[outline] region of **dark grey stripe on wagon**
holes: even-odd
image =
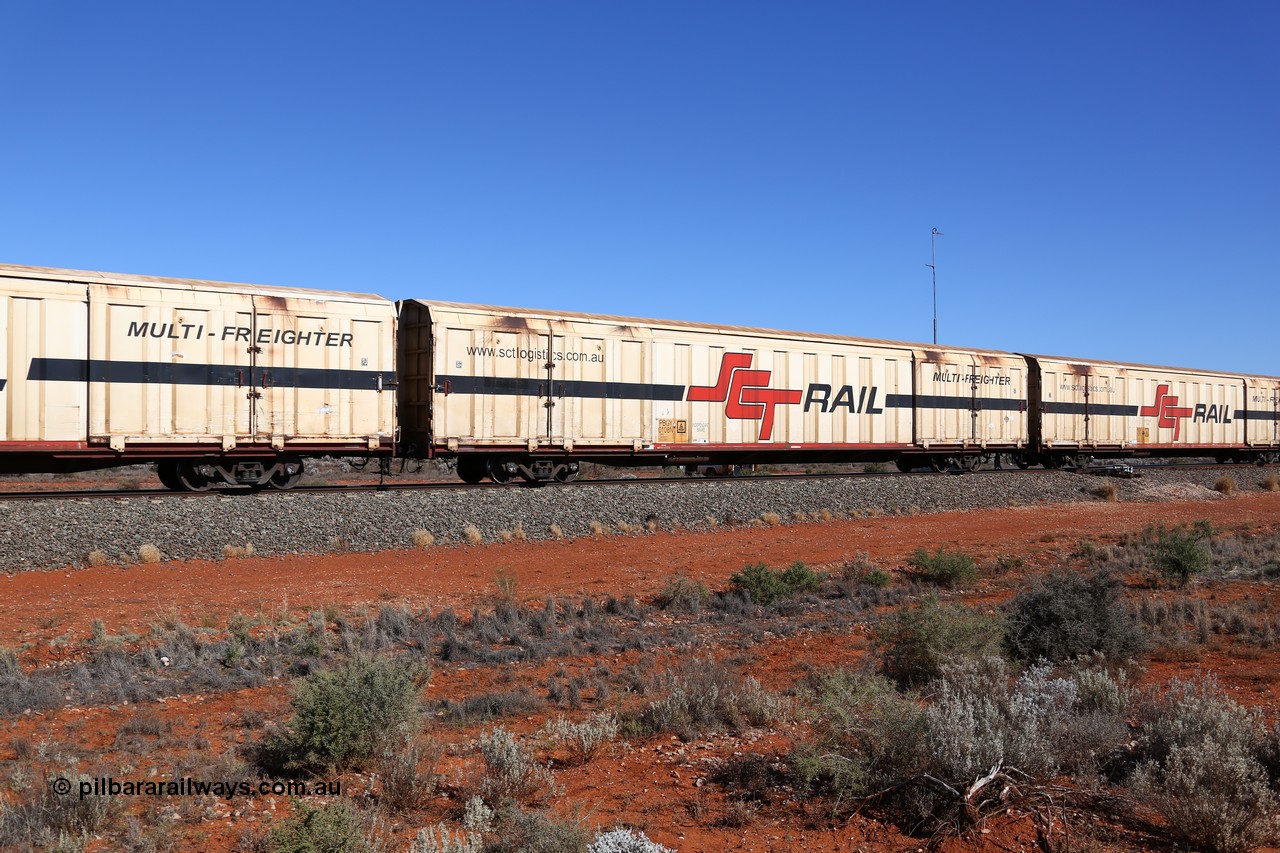
[[[1024,400],[1015,399],[956,397],[941,395],[919,395],[914,397],[908,394],[888,394],[885,399],[886,407],[933,409],[968,410],[976,410],[987,411],[1025,411],[1028,403]]]
[[[558,381],[552,380],[552,396],[613,399],[679,401],[684,399],[684,386],[637,383],[572,380]],[[509,396],[545,396],[548,382],[544,379],[528,378],[443,375],[436,378],[436,387],[439,392],[447,389],[447,393],[482,394]]]
[[[1233,415],[1238,419],[1244,420],[1267,421],[1280,421],[1280,412],[1274,411],[1265,411],[1239,410]]]
[[[1091,416],[1134,416],[1138,414],[1139,407],[1115,404],[1099,404],[1069,403],[1046,401],[1041,404],[1042,412],[1046,414],[1067,414],[1082,415],[1087,413]]]
[[[100,382],[106,383],[235,386],[365,390],[378,389],[380,376],[383,389],[395,388],[395,373],[374,371],[260,366],[251,369],[247,366],[212,364],[176,364],[152,362],[34,358],[31,363],[27,380],[44,381]]]

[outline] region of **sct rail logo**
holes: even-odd
[[[1140,407],[1139,415],[1158,417],[1157,424],[1159,428],[1170,428],[1174,429],[1173,440],[1179,440],[1181,419],[1193,416],[1193,410],[1188,407],[1178,407],[1179,397],[1168,395],[1169,385],[1161,384],[1156,387],[1155,401],[1153,405]]]
[[[714,402],[725,402],[725,413],[728,418],[761,420],[759,440],[771,439],[775,407],[779,404],[798,404],[803,394],[800,390],[774,389],[768,387],[772,371],[750,369],[753,357],[752,353],[725,353],[723,357],[715,386],[691,386],[686,397],[687,401]]]

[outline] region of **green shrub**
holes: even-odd
[[[941,545],[933,554],[921,547],[907,560],[923,580],[948,588],[966,585],[974,581],[978,574],[976,565],[972,556],[959,552],[949,552]]]
[[[788,596],[814,592],[819,588],[825,576],[821,573],[816,572],[801,561],[797,561],[780,573],[779,577]]]
[[[865,796],[913,776],[922,768],[925,725],[924,712],[914,695],[899,694],[891,681],[881,676],[837,670],[822,677],[812,698],[809,714],[812,736],[795,751],[793,761],[797,774],[804,783],[834,796],[837,809],[842,798]]]
[[[1141,710],[1144,724],[1141,748],[1147,757],[1134,773],[1133,786],[1138,797],[1166,817],[1171,834],[1195,846],[1227,853],[1243,853],[1275,837],[1274,815],[1280,806],[1280,800],[1268,786],[1268,773],[1263,764],[1268,750],[1268,735],[1258,711],[1243,708],[1222,692],[1215,679],[1209,677],[1197,682],[1172,681],[1165,694],[1152,700]]]
[[[999,656],[1006,626],[999,616],[985,614],[961,605],[941,605],[935,596],[926,596],[917,607],[903,607],[876,626],[876,637],[881,656],[881,667],[884,674],[901,684],[909,686],[922,684],[939,676],[944,664],[959,658]]]
[[[1006,607],[1007,645],[1014,656],[1030,662],[1042,659],[1059,662],[1099,653],[1112,660],[1121,660],[1141,652],[1145,645],[1145,637],[1134,613],[1121,599],[1122,582],[1113,575],[1101,572],[1086,576],[1070,572],[1056,572],[1038,580],[1032,587],[1016,596]]]
[[[294,715],[285,729],[272,734],[263,748],[262,762],[268,769],[301,770],[346,769],[364,765],[381,749],[417,728],[419,721],[418,689],[420,681],[419,671],[414,665],[355,656],[337,671],[319,671],[296,682],[293,704]]]
[[[366,839],[363,823],[358,813],[346,803],[336,801],[313,807],[302,801],[295,801],[295,811],[293,815],[269,831],[265,846],[268,853],[366,853],[373,849]]]
[[[772,571],[763,563],[748,564],[742,571],[732,575],[730,581],[734,588],[747,594],[753,602],[759,605],[768,605],[782,599],[817,590],[825,576],[814,571],[802,562],[798,561],[782,571]]]
[[[1190,527],[1182,525],[1168,530],[1162,525],[1149,529],[1143,534],[1148,546],[1148,559],[1150,564],[1163,575],[1177,581],[1179,585],[1185,586],[1191,576],[1207,570],[1213,563],[1205,543],[1214,535],[1210,522],[1201,520]]]

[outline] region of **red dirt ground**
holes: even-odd
[[[0,576],[0,645],[17,650],[26,668],[83,655],[92,620],[101,618],[110,634],[139,633],[164,620],[223,626],[234,613],[304,616],[312,610],[396,601],[418,608],[451,606],[460,612],[493,597],[499,573],[515,580],[517,598],[537,603],[549,595],[652,596],[674,575],[683,574],[719,589],[745,563],[761,561],[776,567],[800,560],[816,568],[834,567],[864,551],[880,565],[898,568],[917,547],[961,549],[985,562],[1001,555],[1022,556],[1028,574],[1049,566],[1082,540],[1104,541],[1158,523],[1170,525],[1207,519],[1220,529],[1270,531],[1280,530],[1280,494],[1254,494],[1205,502],[1075,504],[746,528],[335,555],[186,562],[19,573]],[[688,744],[665,738],[619,743],[611,753],[580,767],[557,769],[565,801],[585,806],[592,824],[608,827],[620,820],[681,851],[897,850],[922,848],[924,843],[861,815],[825,824],[819,811],[798,822],[795,805],[766,805],[740,828],[723,825],[726,801],[715,786],[702,785],[708,758],[746,752],[786,756],[793,727],[785,723],[778,731],[737,737],[719,734]],[[246,708],[258,708],[268,720],[285,714],[289,692],[283,684],[235,693],[177,697],[153,705],[177,739],[207,742],[203,750],[216,755],[258,735],[242,721]],[[160,758],[130,754],[117,732],[138,710],[124,706],[68,708],[0,724],[0,762],[14,759],[17,739],[71,742],[112,762],[147,766]],[[1218,645],[1193,660],[1151,662],[1145,681],[1159,684],[1173,676],[1213,670],[1238,700],[1277,714],[1280,651],[1255,649],[1233,657],[1233,647]],[[748,669],[771,689],[784,690],[801,679],[807,668],[855,663],[866,651],[861,635],[804,632],[754,647]],[[425,697],[454,697],[517,684],[535,685],[555,669],[585,670],[595,662],[587,658],[486,669],[438,665]],[[188,849],[227,849],[246,826],[261,826],[261,813],[286,808],[283,797],[181,816]],[[941,849],[1036,850],[1035,827],[1027,817],[1014,814],[991,820],[981,829]],[[1207,598],[1264,597],[1278,610],[1280,601],[1274,585],[1234,584],[1196,593]],[[403,843],[415,829],[451,815],[449,803],[437,803],[416,821],[392,827]],[[482,727],[447,729],[441,739],[460,745],[475,737]],[[519,732],[538,729],[547,715],[504,723]],[[464,767],[466,755],[449,755],[444,772]],[[999,582],[1005,596],[1019,581],[1005,574]],[[980,589],[966,600],[990,598],[995,591]],[[350,785],[367,790],[368,778],[355,776]],[[630,656],[616,656],[609,664],[625,666]]]

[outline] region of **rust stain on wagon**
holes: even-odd
[[[509,315],[495,316],[496,324],[499,328],[517,331],[528,331],[531,327],[527,318]]]
[[[280,313],[291,313],[290,299],[286,297],[270,295],[260,295],[254,294],[254,305],[256,310],[274,311]]]

